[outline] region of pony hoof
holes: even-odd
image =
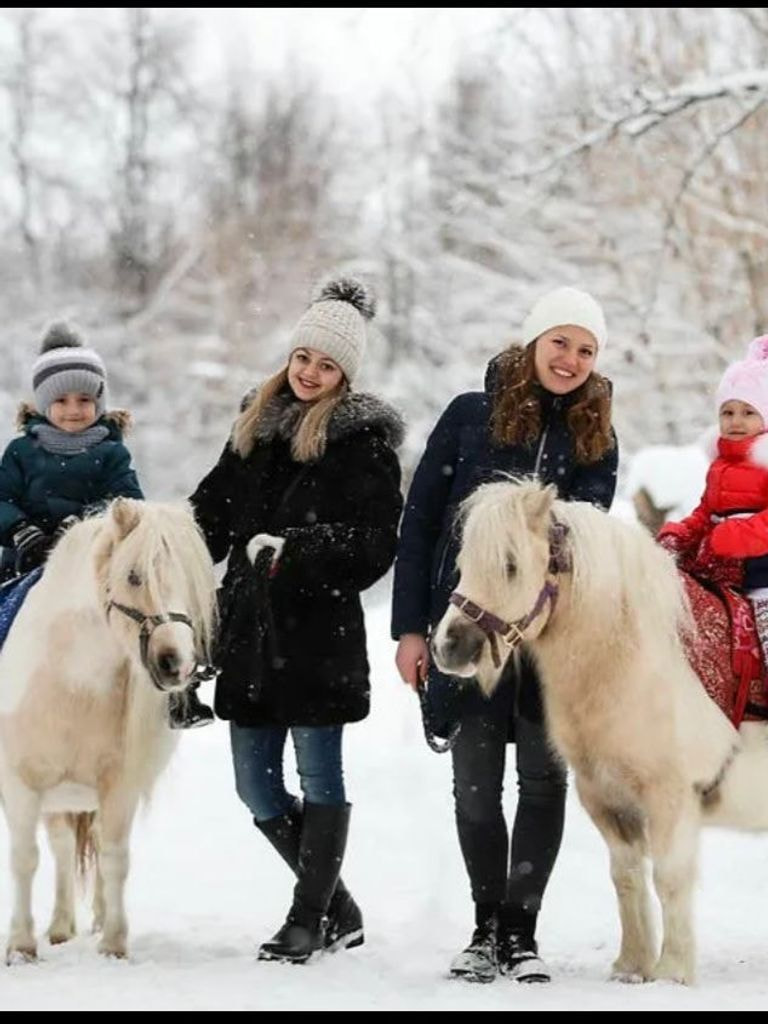
[[[654,971],[650,979],[655,982],[663,982],[676,985],[692,985],[694,980],[693,976],[682,970],[676,971]]]
[[[37,950],[35,945],[27,946],[16,946],[8,948],[6,954],[6,965],[11,966],[28,963],[33,963],[37,961]]]
[[[656,981],[663,981],[685,985],[693,984],[694,979],[694,967],[692,963],[686,961],[684,957],[670,956],[663,956],[658,959],[651,972],[651,980]]]
[[[641,972],[629,970],[613,970],[609,980],[624,984],[643,984],[647,979]]]
[[[108,945],[103,942],[99,944],[98,950],[99,954],[107,958],[120,960],[127,959],[127,950],[124,946]]]
[[[48,932],[48,940],[51,945],[57,945],[65,943],[72,940],[75,934],[74,930],[61,929],[63,930],[59,930]]]

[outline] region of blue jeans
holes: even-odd
[[[297,798],[287,791],[284,779],[283,758],[288,726],[269,726],[253,728],[240,727],[231,721],[230,734],[237,793],[258,823],[287,813],[294,807]],[[346,803],[342,763],[342,725],[309,727],[293,726],[290,730],[294,746],[301,789],[305,801],[316,804],[342,805]]]

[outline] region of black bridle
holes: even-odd
[[[140,655],[142,664],[149,674],[154,686],[165,693],[165,689],[149,657],[149,643],[154,630],[165,623],[180,622],[186,625],[194,632],[194,625],[189,616],[183,613],[171,612],[148,615],[133,607],[122,604],[111,599],[107,604],[106,609],[107,617],[113,608],[119,611],[140,625],[139,638]]]

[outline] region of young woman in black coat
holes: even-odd
[[[216,562],[230,556],[222,591],[216,712],[229,721],[237,792],[259,828],[296,875],[293,901],[284,926],[259,949],[259,959],[305,962],[315,950],[356,946],[363,942],[362,914],[339,877],[350,816],[342,772],[343,724],[363,720],[369,712],[369,671],[360,594],[388,571],[395,554],[397,525],[401,509],[400,471],[395,449],[402,439],[402,423],[395,411],[375,397],[350,390],[362,360],[373,303],[363,286],[346,278],[327,285],[300,320],[291,338],[287,365],[248,397],[221,458],[190,499]],[[303,801],[288,793],[283,778],[283,750],[289,731],[295,750]]]
[[[556,484],[560,498],[588,501],[608,508],[614,495],[618,454],[610,419],[610,385],[593,370],[599,352],[605,348],[606,332],[602,310],[591,296],[574,288],[560,288],[540,298],[524,322],[521,347],[509,348],[489,364],[484,392],[463,393],[451,402],[431,434],[407,497],[395,572],[392,637],[399,641],[396,662],[401,678],[412,687],[425,680],[434,731],[445,736],[453,721],[462,723],[452,754],[457,831],[475,906],[475,930],[468,946],[452,960],[451,974],[471,980],[489,981],[499,972],[521,981],[549,981],[549,970],[538,955],[535,931],[540,904],[562,840],[566,787],[565,769],[548,746],[535,667],[523,657],[510,666],[492,699],[486,701],[475,687],[441,675],[430,663],[427,635],[443,614],[457,579],[455,562],[460,542],[454,523],[458,506],[476,487],[501,472],[534,477]],[[516,743],[518,801],[511,841],[501,806],[507,743],[511,737]]]

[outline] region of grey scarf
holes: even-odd
[[[109,435],[109,428],[103,425],[95,424],[79,432],[68,432],[60,429],[48,423],[42,423],[34,425],[29,431],[36,439],[41,448],[50,453],[56,455],[70,456],[83,453],[106,439]]]

